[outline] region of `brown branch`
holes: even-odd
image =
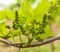
[[[0,42],[7,44],[11,44],[12,43],[8,40],[1,38],[0,37]]]
[[[8,44],[10,43],[3,45],[6,46],[14,46],[18,48],[27,48],[39,46],[45,45],[54,41],[59,40],[60,40],[60,35],[53,37],[49,39],[45,40],[42,42],[29,44],[30,45],[22,46],[28,43],[18,43]],[[2,46],[2,45],[1,44],[1,46]]]

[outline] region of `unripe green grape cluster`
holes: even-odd
[[[15,11],[15,16],[16,14],[15,19],[15,21],[13,23],[13,29],[16,30],[20,29],[24,34],[23,25],[19,22],[19,18],[18,11]]]
[[[20,25],[19,20],[18,11],[15,11],[15,13],[16,17],[15,15],[15,21],[13,23],[13,27],[16,31],[18,29]]]
[[[38,22],[34,19],[33,21],[29,22],[31,25],[28,25],[28,22],[24,28],[23,26],[19,21],[18,11],[16,11],[16,15],[15,20],[13,24],[13,29],[17,30],[20,29],[23,35],[28,36],[31,34],[32,34],[32,40],[34,38],[40,41],[42,41],[42,39],[37,35],[40,35],[44,33],[45,33],[44,27],[45,28],[47,24],[47,17],[46,13],[43,17],[42,23]]]

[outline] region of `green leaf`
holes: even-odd
[[[57,0],[57,1],[60,6],[60,0]]]
[[[31,4],[33,4],[35,0],[25,0]]]
[[[43,1],[39,3],[36,8],[34,12],[34,14],[36,21],[42,22],[42,21],[44,14],[47,14],[50,6],[50,3],[47,1]]]
[[[19,16],[21,16],[21,18],[25,18],[23,19],[24,22],[24,19],[26,19],[25,23],[26,22],[31,22],[32,21],[34,17],[33,16],[33,11],[31,5],[26,1],[22,3],[21,8],[19,12]]]
[[[45,33],[41,34],[40,37],[41,38],[43,39],[54,36],[54,34],[52,30],[48,24],[44,30],[45,30]]]
[[[10,20],[15,20],[15,12],[9,9],[5,9],[4,12],[5,10],[6,18],[12,19]]]
[[[60,4],[59,6],[55,6],[55,7],[51,9],[50,13],[52,18],[51,21],[51,22],[55,22],[57,16],[60,16]]]
[[[6,16],[4,12],[5,11],[0,11],[0,20],[2,20],[6,18]]]
[[[53,5],[57,4],[57,0],[52,0]]]
[[[0,23],[0,37],[5,37],[9,31],[8,30],[6,27],[5,21],[4,23]]]
[[[57,15],[59,15],[60,17],[60,5],[56,7],[58,8],[56,9],[57,11]]]

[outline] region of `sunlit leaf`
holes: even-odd
[[[50,6],[50,3],[46,1],[42,1],[44,2],[40,2],[36,8],[34,13],[35,17],[36,20],[42,22],[43,16],[43,15],[48,13],[48,10]],[[48,4],[48,5],[47,6],[47,4]]]
[[[40,34],[40,38],[45,39],[49,37],[55,36],[54,35],[54,34],[51,29],[49,25],[47,25],[45,29],[45,34],[44,32],[41,36]]]
[[[9,31],[6,27],[6,24],[4,23],[0,23],[0,37],[3,37],[7,35]]]
[[[4,11],[6,15],[6,18],[9,18],[13,20],[15,19],[15,12],[9,9],[5,9]]]
[[[21,6],[20,13],[19,11],[20,14],[18,15],[23,16],[21,17],[26,19],[25,23],[26,22],[31,22],[32,21],[34,17],[33,16],[33,11],[31,5],[27,2],[23,2]],[[23,20],[24,22],[24,19]]]
[[[0,11],[0,20],[2,20],[6,18],[6,16],[4,12],[5,11]]]

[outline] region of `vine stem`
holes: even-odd
[[[23,42],[20,34],[19,35],[19,36],[21,43]]]
[[[60,35],[56,35],[58,36],[55,36],[46,40],[45,40],[41,42],[33,43],[23,47],[24,44],[27,44],[27,42],[25,43],[11,43],[11,42],[4,39],[0,38],[0,42],[7,43],[3,45],[0,45],[1,46],[13,46],[19,48],[27,48],[39,46],[45,45],[54,41],[59,40],[60,40]]]
[[[55,47],[53,41],[51,44],[51,52],[55,52]]]
[[[0,31],[3,36],[4,34],[0,28]]]
[[[20,52],[20,48],[19,47],[18,52]]]

